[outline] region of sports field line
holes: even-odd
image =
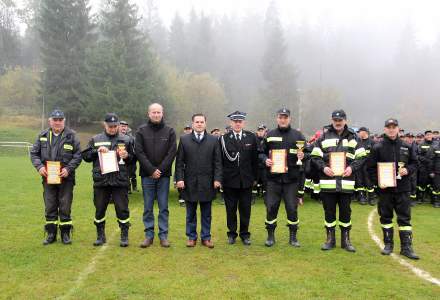
[[[428,272],[415,266],[396,254],[392,253],[390,256],[395,260],[415,274],[418,277],[435,285],[440,286],[440,279],[434,277]],[[382,249],[384,245],[380,238],[375,234],[373,227],[373,219],[377,214],[377,210],[373,209],[369,214],[368,219],[367,226],[368,224],[368,229],[371,239]]]

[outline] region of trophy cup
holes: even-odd
[[[396,177],[396,179],[401,180],[402,178],[400,174],[401,169],[405,166],[405,163],[403,162],[398,162],[398,173]]]
[[[305,145],[305,141],[297,141],[296,144],[297,149],[297,153],[302,153],[303,149]],[[302,164],[303,166],[302,160],[298,159],[297,161],[297,165],[301,166]]]
[[[126,148],[124,143],[121,143],[117,145],[118,149],[119,154],[120,152],[125,150]],[[125,163],[123,159],[122,160],[122,156],[121,158],[120,156],[119,165],[124,165]]]

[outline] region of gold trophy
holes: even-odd
[[[120,156],[120,152],[124,151],[126,148],[125,144],[124,143],[120,143],[118,144],[117,145],[119,154]],[[122,165],[126,164],[125,163],[121,156],[120,157],[119,164]]]
[[[303,152],[303,149],[305,145],[305,141],[297,141],[296,144],[297,150],[297,154]],[[297,165],[303,165],[302,160],[298,159],[297,161]]]
[[[400,174],[401,169],[405,166],[405,162],[398,162],[398,173],[396,177],[396,179],[401,180],[399,179],[403,179],[402,178]]]

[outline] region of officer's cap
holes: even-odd
[[[107,113],[104,120],[105,122],[106,123],[111,126],[112,125],[119,125],[119,120],[118,116],[114,113]]]
[[[220,130],[219,128],[214,128],[209,132],[212,134],[217,131],[221,131]]]
[[[192,128],[191,125],[187,124],[188,125],[185,125],[184,129],[191,129]]]
[[[385,127],[394,126],[398,126],[398,122],[397,119],[391,118],[389,120],[388,118],[385,122],[385,126],[384,124]]]
[[[360,127],[358,130],[358,132],[363,131],[368,132],[369,134],[369,129],[366,127]]]
[[[424,136],[424,134],[423,133],[419,133],[415,136],[418,138],[423,138]]]
[[[257,128],[257,130],[263,130],[267,129],[266,125],[264,124],[260,124]]]
[[[60,110],[59,109],[55,109],[50,115],[50,118],[62,119],[66,118],[65,117],[64,113]]]
[[[344,110],[340,109],[338,110],[333,111],[332,115],[331,116],[333,120],[345,120],[346,118],[346,114]]]
[[[234,111],[236,112],[231,113],[227,116],[229,119],[234,121],[237,120],[245,120],[247,114],[243,112],[238,111]]]
[[[127,122],[123,120],[122,120],[118,123],[121,125],[127,125],[128,127],[128,122]]]
[[[290,110],[286,108],[282,108],[277,111],[277,115],[284,115],[289,117],[290,115]]]

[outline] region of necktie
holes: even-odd
[[[240,138],[240,134],[237,133],[236,136],[236,140],[238,141],[242,140]]]
[[[201,133],[197,134],[197,139],[199,143],[201,140],[201,134],[199,134]]]

